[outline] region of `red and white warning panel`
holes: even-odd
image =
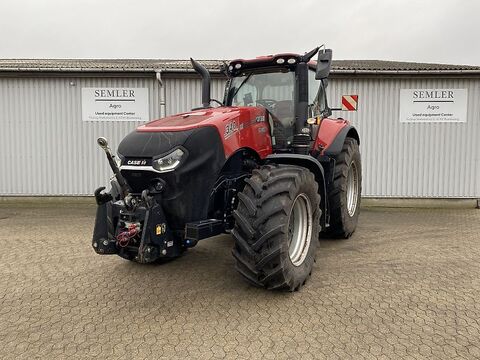
[[[358,95],[343,95],[342,98],[342,110],[349,111],[356,111],[358,106]]]

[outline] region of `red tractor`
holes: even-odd
[[[358,132],[344,119],[332,119],[325,92],[331,65],[332,51],[316,48],[303,55],[289,53],[232,61],[223,69],[228,76],[223,103],[210,98],[210,75],[202,65],[192,59],[193,68],[202,76],[202,107],[188,112],[170,116],[140,126],[122,140],[118,148],[119,165],[112,154],[105,139],[100,137],[97,142],[105,151],[114,174],[109,192],[104,192],[104,187],[97,189],[95,195],[98,206],[92,244],[97,254],[117,254],[126,259],[143,263],[175,258],[201,240],[223,233],[231,233],[235,241],[233,252],[238,272],[251,283],[269,289],[296,291],[304,284],[312,271],[320,233],[326,233],[330,236],[348,238],[355,231],[359,214],[361,187],[361,166]],[[212,100],[220,103],[220,107],[211,107]],[[318,53],[317,63],[310,60]]]

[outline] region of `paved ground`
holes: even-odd
[[[432,358],[480,358],[480,210],[400,210],[378,209],[363,210],[358,231],[352,239],[345,241],[322,240],[312,279],[299,293],[273,293],[251,287],[235,272],[231,255],[232,240],[228,235],[205,241],[180,259],[165,265],[136,265],[120,258],[95,255],[90,246],[94,210],[92,206],[31,208],[26,206],[11,208],[2,203],[0,212],[0,358],[161,358],[324,358]]]

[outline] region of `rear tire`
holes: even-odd
[[[319,241],[320,196],[318,192],[318,185],[313,174],[306,168],[287,165],[267,165],[253,171],[252,176],[246,180],[245,188],[238,196],[238,206],[234,212],[235,224],[232,234],[235,240],[233,255],[236,260],[236,269],[251,283],[269,289],[296,291],[303,285],[311,274]]]
[[[340,154],[336,156],[334,179],[333,183],[328,190],[328,196],[330,208],[330,226],[326,229],[326,233],[332,237],[349,238],[354,232],[356,228],[360,209],[362,180],[360,152],[357,140],[347,137]]]

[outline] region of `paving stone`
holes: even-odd
[[[97,256],[90,245],[95,209],[88,205],[13,206],[0,203],[0,359],[56,358],[149,359],[264,359],[423,359],[480,358],[480,348],[480,211],[472,209],[404,209],[370,208],[362,209],[357,232],[348,240],[321,239],[313,275],[304,288],[295,294],[270,292],[250,286],[236,273],[231,253],[233,240],[226,235],[204,241],[177,260],[161,265],[139,265],[114,256]]]

